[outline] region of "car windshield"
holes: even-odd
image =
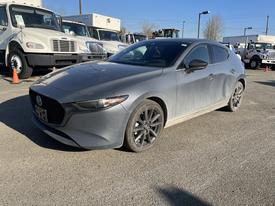
[[[273,48],[272,44],[266,43],[256,43],[255,45],[255,49],[259,50],[264,49],[273,49]]]
[[[190,45],[182,42],[168,41],[146,41],[134,45],[113,56],[108,60],[111,62],[125,64],[133,65],[157,67],[167,67],[172,66],[186,49]]]
[[[110,31],[103,30],[99,30],[99,32],[100,40],[111,41],[120,41],[118,33]]]
[[[22,26],[27,27],[34,27],[47,29],[56,30],[60,30],[55,14],[49,11],[26,6],[16,6],[12,5],[10,8],[10,11],[12,23],[14,27]]]
[[[72,31],[75,35],[80,36],[88,36],[88,33],[85,25],[74,23],[66,22],[62,22],[62,31],[67,34],[71,34]]]

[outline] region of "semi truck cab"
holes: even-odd
[[[32,74],[34,68],[40,68],[61,67],[81,62],[81,58],[79,53],[84,53],[87,49],[86,45],[78,42],[76,38],[61,32],[55,13],[42,7],[20,3],[15,3],[14,1],[6,3],[0,3],[0,59],[3,65],[10,69],[13,62],[18,74],[21,79],[29,78]]]
[[[87,52],[86,54],[82,56],[82,61],[101,60],[105,60],[107,57],[107,53],[103,46],[102,42],[94,38],[90,37],[90,35],[87,27],[85,24],[81,23],[62,19],[61,27],[63,32],[70,35],[74,36],[80,41],[86,42],[85,43],[87,47]]]

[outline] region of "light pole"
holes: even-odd
[[[185,25],[186,21],[183,21],[182,34],[182,39],[184,36]]]
[[[79,0],[79,12],[81,16],[82,14],[82,0]]]
[[[246,31],[249,30],[254,29],[251,27],[248,27],[244,28],[244,36],[246,36]]]
[[[210,14],[210,11],[204,11],[199,13],[198,26],[198,37],[196,38],[200,38],[200,25],[201,15],[205,15]]]
[[[248,37],[246,36],[246,32],[247,30],[251,30],[254,28],[250,27],[245,27],[244,30],[245,44],[245,50],[247,46]]]

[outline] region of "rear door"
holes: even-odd
[[[216,91],[212,91],[214,78],[213,70],[213,66],[211,63],[211,59],[208,44],[200,44],[192,49],[186,56],[184,59],[180,68],[177,72],[177,103],[176,114],[178,117],[190,113],[197,111],[205,107],[210,106],[214,102],[213,97]],[[187,72],[186,68],[187,68],[189,64],[193,60],[201,60],[209,63],[207,67],[201,70],[197,70],[192,72]]]
[[[228,49],[218,45],[214,45],[210,44],[210,48],[212,61],[212,72],[214,76],[213,84],[211,86],[211,90],[215,91],[216,92],[212,94],[214,102],[218,102],[224,100],[230,96],[235,83],[236,79],[234,75],[236,72],[234,68],[234,64],[231,63],[230,58],[230,52]]]

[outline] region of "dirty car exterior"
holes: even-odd
[[[162,129],[207,112],[226,106],[232,111],[236,111],[240,106],[245,85],[244,67],[239,59],[232,51],[218,43],[204,40],[184,39],[164,39],[140,42],[122,51],[105,62],[85,63],[65,68],[43,77],[30,87],[30,95],[34,111],[34,121],[39,128],[55,139],[65,144],[87,149],[110,148],[118,148],[125,144],[132,151],[139,152],[150,148],[161,135]]]

